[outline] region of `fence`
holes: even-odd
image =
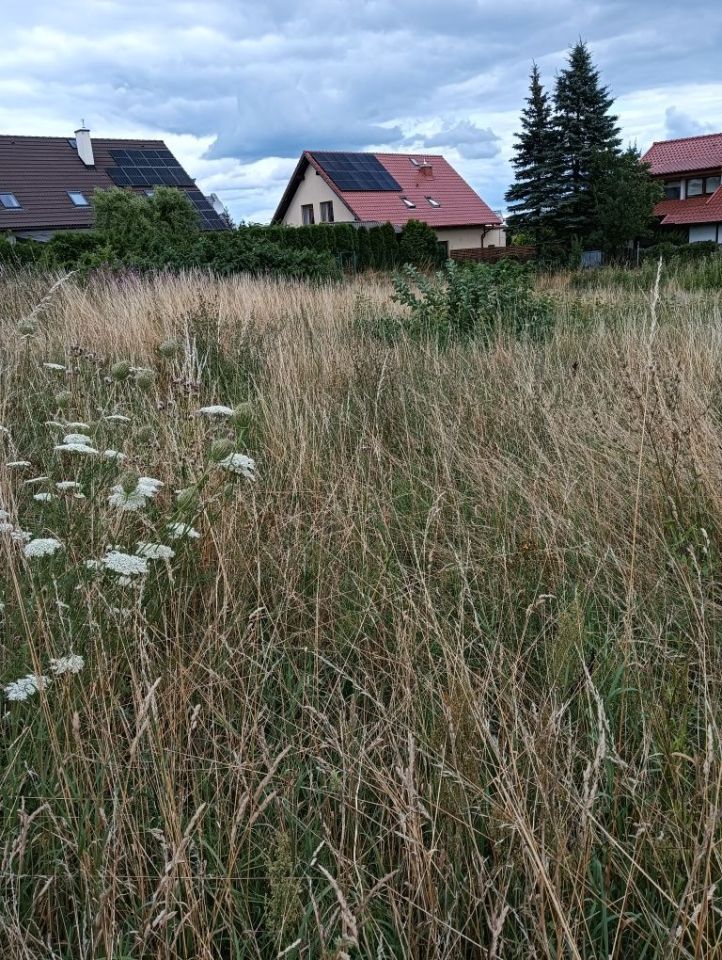
[[[506,258],[510,258],[520,261],[528,261],[534,259],[537,253],[537,248],[533,245],[512,245],[501,247],[473,248],[455,249],[450,251],[449,255],[451,259],[464,262],[475,261],[473,262],[495,263]]]

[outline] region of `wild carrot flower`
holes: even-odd
[[[32,485],[40,483],[45,482],[50,478],[45,475],[24,480],[24,485]]]
[[[70,452],[94,455],[98,453],[98,450],[89,445],[87,436],[85,439],[86,443],[73,442],[75,443],[65,443],[54,446],[54,450],[60,452]]]
[[[195,412],[197,415],[213,417],[229,417],[233,415],[234,411],[232,408],[224,405],[210,405],[201,408]]]
[[[63,544],[56,538],[39,538],[30,540],[23,548],[24,555],[29,558],[35,558],[53,555],[57,551],[63,548]]]
[[[11,539],[15,542],[22,543],[28,543],[32,539],[32,535],[30,532],[22,530],[21,528],[15,528],[10,534]]]
[[[161,481],[147,477],[140,477],[137,482],[135,488],[127,489],[120,483],[113,486],[109,498],[109,504],[125,512],[137,512],[145,507],[149,499],[153,499],[163,485]]]
[[[90,438],[84,433],[71,433],[64,436],[63,443],[66,444],[81,444],[88,445],[90,442]]]
[[[49,502],[54,499],[54,495],[49,492],[41,492],[34,495],[33,499],[39,502]]]
[[[83,657],[75,654],[70,654],[63,657],[50,659],[50,670],[56,677],[65,674],[77,674],[83,669],[85,662]]]
[[[103,567],[123,577],[141,576],[148,573],[148,567],[146,559],[136,555],[132,555],[116,550],[109,550],[102,560]]]
[[[256,469],[256,464],[253,459],[243,454],[235,452],[231,454],[227,457],[219,462],[219,466],[233,473],[239,474],[252,481],[257,480]]]
[[[131,422],[131,418],[127,416],[120,414],[115,413],[113,414],[104,415],[103,419],[109,422]]]
[[[126,455],[121,452],[111,449],[106,449],[103,453],[104,459],[120,461],[126,459]]]
[[[167,528],[169,537],[172,539],[184,539],[182,538],[196,539],[200,537],[200,533],[189,524],[179,522],[169,523]]]
[[[137,555],[145,558],[149,560],[168,560],[175,556],[175,552],[171,547],[161,544],[156,543],[138,542],[136,551]]]
[[[75,490],[80,488],[80,484],[75,481],[58,481],[55,485],[58,490],[63,491]]]
[[[30,674],[13,682],[4,687],[4,693],[8,700],[15,701],[24,701],[37,692],[44,689],[51,683],[51,679],[46,676],[34,674]]]
[[[19,460],[17,461],[10,461],[6,463],[6,467],[11,468],[26,468],[31,466],[31,462],[26,460]]]
[[[44,362],[42,365],[45,369],[53,371],[66,371],[67,368],[62,364],[55,363],[51,362]]]

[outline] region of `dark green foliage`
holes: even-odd
[[[634,240],[648,237],[651,232],[651,212],[654,206],[663,196],[662,187],[649,176],[649,167],[641,162],[639,151],[633,147],[619,155],[612,153],[603,158],[593,178],[592,193],[594,219],[591,236],[592,245],[597,246],[612,258],[618,258],[628,252]]]
[[[507,192],[506,197],[510,211],[508,222],[511,229],[523,232],[526,242],[539,244],[548,236],[550,215],[553,206],[555,139],[552,124],[552,110],[548,97],[542,85],[538,67],[534,63],[530,79],[530,92],[521,116],[521,132],[516,135],[515,154],[512,161],[515,173],[515,181]]]
[[[554,100],[554,116],[555,149],[559,154],[553,159],[557,174],[555,185],[556,201],[555,217],[558,230],[564,238],[587,238],[595,227],[595,214],[592,192],[594,177],[610,156],[618,154],[620,142],[616,118],[610,112],[613,102],[607,88],[602,85],[586,44],[580,41],[571,50],[567,66],[557,77]]]
[[[415,337],[435,340],[442,344],[458,340],[490,336],[494,331],[511,332],[514,336],[527,335],[537,336],[546,330],[550,322],[550,304],[545,298],[535,294],[533,288],[533,272],[526,266],[507,260],[496,265],[478,264],[460,264],[448,260],[439,272],[430,277],[415,267],[407,264],[394,280],[395,291],[394,300],[409,309],[408,316],[394,323],[387,321],[383,330],[387,336],[402,332]]]
[[[400,259],[403,264],[410,264],[422,267],[427,267],[438,265],[441,261],[440,247],[434,230],[426,223],[416,220],[409,220],[404,227],[401,237],[400,248]]]

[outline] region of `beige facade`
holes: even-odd
[[[323,177],[318,174],[312,165],[308,164],[304,177],[297,190],[282,221],[284,225],[297,226],[303,225],[303,216],[302,207],[306,205],[312,205],[314,212],[314,222],[318,224],[322,221],[320,206],[322,202],[332,201],[333,205],[334,222],[351,222],[355,219],[353,214],[326,182]]]
[[[448,250],[466,249],[496,246],[506,246],[506,233],[503,227],[484,230],[480,227],[452,227],[448,228],[434,228],[439,240],[448,243]]]

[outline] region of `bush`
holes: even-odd
[[[402,232],[399,251],[401,262],[405,264],[410,264],[422,267],[430,267],[439,265],[442,261],[441,249],[435,232],[428,224],[415,220],[409,220],[404,227]]]
[[[407,317],[390,325],[386,323],[383,333],[388,336],[402,331],[414,337],[435,340],[442,344],[462,339],[489,337],[494,330],[503,330],[517,336],[531,335],[535,339],[547,331],[551,320],[550,300],[533,293],[533,273],[527,266],[505,260],[495,265],[479,264],[460,264],[449,261],[431,278],[412,265],[406,265],[394,280],[394,300],[408,309]]]

